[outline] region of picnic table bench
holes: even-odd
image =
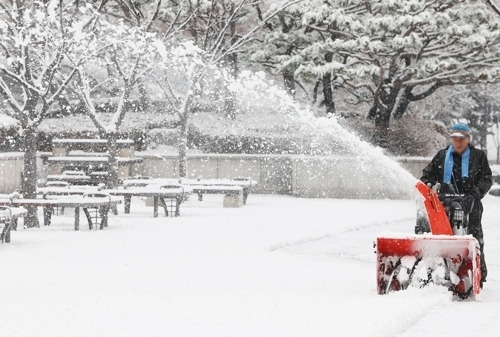
[[[103,182],[107,175],[108,169],[108,158],[103,156],[68,156],[66,157],[58,156],[47,158],[49,166],[49,174],[46,179],[49,181],[53,180],[66,181],[75,184],[97,184]],[[133,169],[133,165],[142,163],[142,158],[131,158],[117,157],[117,163],[119,171],[119,176],[127,178],[132,174]]]
[[[101,191],[96,186],[90,185],[83,185],[73,186],[68,184],[67,186],[61,185],[53,185],[49,184],[44,187],[37,187],[37,194],[42,196],[45,199],[49,198],[52,196],[67,196],[82,195],[94,192]]]
[[[52,156],[47,158],[48,170],[48,180],[60,180],[67,181],[74,184],[98,184],[106,179],[108,172],[108,144],[106,139],[53,139],[52,144]],[[118,174],[120,179],[132,177],[136,164],[142,163],[143,159],[138,157],[134,157],[134,140],[126,139],[117,140],[117,156]],[[78,177],[63,173],[68,172],[75,171],[83,173]]]
[[[160,204],[164,207],[165,215],[180,216],[180,206],[182,202],[191,190],[180,185],[147,186],[147,184],[127,184],[125,189],[98,189],[94,186],[88,186],[88,189],[83,186],[71,186],[62,182],[54,182],[49,186],[37,188],[37,193],[43,195],[44,200],[54,196],[60,196],[83,195],[92,191],[108,194],[112,196],[123,197],[124,201],[124,214],[130,214],[131,202],[132,197],[153,197],[153,211],[154,217],[158,217],[158,207]],[[175,205],[170,205],[171,210],[176,209],[169,214],[167,200],[175,203]]]
[[[152,185],[180,183],[182,186],[191,188],[193,194],[197,194],[200,201],[203,201],[203,194],[225,194],[224,207],[238,207],[242,205],[246,205],[247,198],[251,191],[251,187],[256,185],[258,183],[253,180],[244,178],[232,179],[187,179],[183,178],[179,179],[163,178],[154,178],[140,177],[140,178],[124,180],[124,185],[132,184],[145,186]]]
[[[11,230],[16,230],[17,228],[18,219],[26,215],[27,211],[26,209],[19,207],[0,206],[0,225],[3,225],[2,230],[0,234],[0,242],[4,242],[8,243],[10,240]]]
[[[201,202],[203,194],[224,194],[227,196],[235,196],[242,195],[242,201],[243,205],[246,205],[247,198],[251,191],[251,187],[256,185],[258,183],[253,180],[245,178],[236,178],[234,179],[181,179],[180,183],[193,187],[193,193],[198,194],[199,199]]]
[[[82,196],[86,194],[98,192],[100,191],[100,186],[89,185],[71,184],[65,181],[48,181],[44,187],[37,187],[37,195],[41,195],[43,199],[48,199],[56,197],[65,196],[73,196],[78,195]],[[60,208],[64,211],[64,206]]]
[[[121,203],[121,199],[101,194],[87,194],[85,195],[62,199],[58,198],[50,199],[24,199],[18,198],[0,199],[0,206],[19,207],[34,206],[43,207],[44,225],[48,227],[51,223],[52,212],[55,207],[73,207],[75,211],[74,227],[75,231],[79,231],[79,225],[80,221],[79,217],[80,213],[80,208],[82,208],[87,218],[89,225],[89,229],[94,229],[94,219],[96,228],[100,219],[99,228],[102,229],[108,225],[108,213],[111,206]],[[92,208],[96,210],[96,216],[92,217],[91,212]]]
[[[90,175],[85,174],[85,172],[81,171],[64,171],[60,174],[51,174],[47,176],[47,182],[65,182],[72,185],[87,185],[91,183],[91,179]]]
[[[180,216],[180,206],[185,197],[186,193],[188,193],[182,185],[147,186],[136,186],[131,189],[129,184],[126,189],[107,189],[102,191],[111,195],[124,197],[124,211],[126,214],[130,213],[131,201],[132,197],[153,197],[153,213],[154,217],[158,217],[158,207],[161,202],[166,216],[169,215],[167,200],[172,201],[170,206],[171,210],[170,214],[173,216]],[[172,203],[175,203],[175,210],[172,215],[172,210],[173,206]]]
[[[198,194],[198,200],[201,201],[203,200],[203,194],[225,194],[224,206],[229,207],[229,203],[233,203],[239,204],[241,198],[241,205],[246,204],[246,200],[243,187],[239,186],[230,186],[208,185],[189,185],[192,189],[193,193]],[[248,196],[248,194],[245,195]]]

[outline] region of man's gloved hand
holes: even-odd
[[[464,196],[460,203],[464,212],[469,213],[471,212],[474,206],[475,200],[474,196],[469,194],[468,194]]]

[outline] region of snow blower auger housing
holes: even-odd
[[[377,266],[377,289],[379,294],[386,294],[392,291],[403,290],[411,286],[422,287],[431,283],[447,287],[456,296],[461,299],[474,298],[481,290],[480,282],[481,276],[479,243],[470,235],[453,235],[461,231],[454,230],[450,224],[450,216],[454,227],[466,226],[466,218],[453,220],[453,212],[461,211],[460,205],[457,209],[445,208],[439,198],[437,193],[422,182],[417,182],[416,187],[424,197],[424,205],[428,216],[431,233],[422,235],[412,234],[389,234],[377,236],[376,244]]]

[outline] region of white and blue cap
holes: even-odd
[[[458,124],[454,124],[450,129],[450,137],[453,138],[455,137],[460,138],[466,138],[470,136],[471,132],[470,127],[469,129],[468,125],[461,123],[456,123]]]

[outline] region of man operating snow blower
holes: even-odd
[[[450,145],[446,148],[439,151],[424,169],[420,180],[429,186],[440,186],[438,195],[461,195],[459,202],[466,216],[468,215],[468,221],[465,234],[471,234],[478,242],[480,246],[481,274],[481,287],[486,280],[487,274],[484,251],[484,241],[481,221],[483,209],[481,200],[489,190],[492,184],[492,172],[488,163],[486,154],[481,150],[475,148],[470,144],[471,138],[470,128],[465,124],[458,123],[452,126],[450,130]],[[428,222],[424,213],[419,212],[415,229],[416,234],[430,231]]]

